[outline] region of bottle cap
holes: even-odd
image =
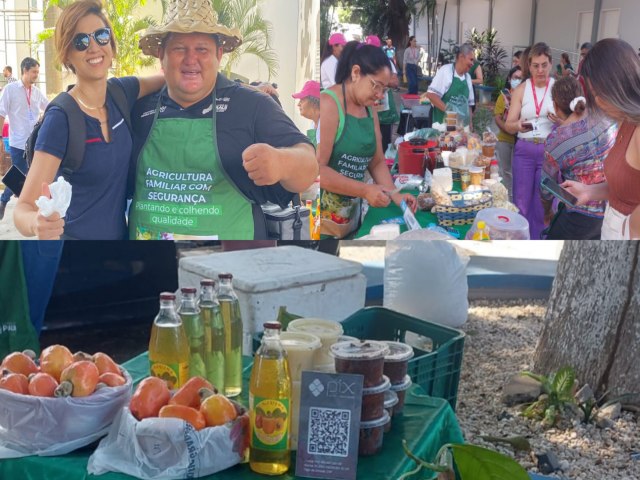
[[[278,322],[267,322],[263,324],[264,329],[275,329],[280,330],[281,328],[281,324]]]
[[[215,282],[213,279],[203,278],[205,279],[201,279],[200,284],[202,286],[215,286]]]
[[[163,300],[175,300],[175,294],[170,292],[162,292],[160,295],[160,299]]]
[[[491,160],[490,164],[493,165],[498,165],[498,161],[496,159],[492,159],[494,160]]]
[[[220,273],[218,276],[219,279],[232,279],[233,277],[234,276],[230,273]]]
[[[195,294],[197,291],[198,290],[194,287],[182,287],[181,289],[181,293],[184,294]]]

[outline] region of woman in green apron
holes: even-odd
[[[307,135],[315,147],[317,144],[317,130],[320,119],[320,107],[319,103],[320,99],[320,83],[309,79],[304,85],[301,91],[296,93],[292,94],[292,98],[299,100],[298,105],[300,115],[312,121],[314,125],[312,129],[307,130]]]
[[[386,95],[391,73],[389,60],[380,48],[356,42],[349,42],[344,48],[336,73],[336,85],[321,93],[321,112],[322,124],[317,156],[320,167],[321,187],[321,230],[323,235],[338,238],[345,238],[355,233],[360,223],[361,200],[365,198],[371,207],[386,207],[392,199],[398,206],[404,201],[414,212],[417,205],[415,197],[395,192],[393,181],[385,162],[381,143],[378,117],[372,106]],[[365,176],[368,171],[374,183],[365,183]]]
[[[442,66],[437,72],[426,94],[434,107],[433,112],[433,123],[443,124],[446,110],[456,112],[464,125],[471,125],[471,114],[470,107],[475,104],[471,77],[469,72],[475,61],[475,57],[473,47],[466,43],[455,50],[457,58],[453,64]]]

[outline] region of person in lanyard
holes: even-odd
[[[0,98],[0,132],[4,126],[5,118],[9,118],[11,125],[9,136],[10,151],[12,164],[20,169],[23,173],[27,172],[28,167],[23,157],[24,153],[24,147],[29,136],[42,111],[47,107],[48,101],[43,92],[35,85],[39,76],[39,63],[34,58],[26,57],[21,61],[21,79],[6,85]],[[0,221],[4,216],[6,207],[13,193],[7,186],[0,197]]]
[[[530,77],[513,91],[509,113],[504,127],[507,132],[517,136],[512,162],[513,184],[513,199],[521,214],[528,220],[531,239],[539,239],[545,226],[544,212],[539,188],[544,157],[544,146],[546,138],[551,132],[555,116],[551,92],[555,80],[549,76],[553,66],[550,48],[545,43],[539,42],[531,48],[528,58],[523,59],[528,63]]]
[[[82,0],[74,2],[64,9],[56,23],[54,40],[58,62],[76,75],[76,82],[68,93],[83,114],[86,132],[84,156],[80,167],[68,178],[72,188],[71,200],[64,219],[55,213],[49,217],[41,216],[35,202],[44,193],[42,184],[49,184],[61,174],[60,167],[69,147],[69,141],[77,132],[70,132],[66,111],[56,106],[47,110],[36,139],[33,160],[14,214],[14,224],[23,235],[48,240],[60,238],[87,240],[124,240],[127,235],[126,219],[127,185],[132,145],[132,135],[119,108],[107,89],[109,70],[118,51],[111,24],[98,0]],[[136,99],[160,88],[165,84],[162,74],[145,78],[125,77],[108,81],[119,84],[130,108],[134,105]]]
[[[313,145],[269,95],[231,81],[219,73],[223,53],[235,50],[242,42],[239,30],[220,25],[209,0],[173,0],[167,9],[162,25],[149,28],[141,37],[139,45],[143,53],[159,58],[166,80],[166,89],[137,101],[131,119],[138,139],[134,153],[137,163],[135,190],[129,218],[129,235],[131,239],[190,239],[257,240],[267,239],[266,221],[259,205],[269,202],[285,207],[297,193],[306,190],[314,181],[318,172]]]
[[[585,82],[585,95],[588,107],[594,115],[604,116],[618,123],[619,128],[615,144],[604,160],[605,183],[594,185],[568,180],[561,185],[578,198],[577,205],[584,205],[590,201],[607,201],[600,239],[607,240],[640,239],[640,61],[633,47],[623,40],[609,38],[601,40],[590,49],[582,62],[581,74]]]
[[[433,112],[433,123],[444,123],[445,112],[452,107],[462,117],[464,125],[471,125],[471,107],[475,104],[471,77],[468,73],[475,61],[474,49],[470,44],[466,43],[455,49],[455,60],[453,64],[440,67],[429,87],[426,96],[435,108]]]
[[[337,85],[321,92],[321,113],[322,125],[317,155],[320,166],[321,204],[321,232],[325,237],[346,238],[354,234],[359,226],[361,210],[361,199],[365,198],[371,207],[386,207],[392,201],[398,205],[404,201],[414,212],[417,205],[416,198],[409,194],[402,194],[396,191],[390,172],[386,165],[381,143],[378,116],[372,106],[386,95],[391,75],[390,62],[381,48],[354,41],[346,44],[336,74]],[[373,179],[373,183],[364,182],[367,171]]]

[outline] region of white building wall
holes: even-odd
[[[619,28],[620,38],[626,41],[636,48],[640,47],[640,30],[638,27],[638,22],[640,18],[640,2],[637,0],[603,0],[602,5],[602,10],[619,8],[621,10],[620,15],[620,23]]]
[[[578,52],[579,47],[576,43],[578,28],[578,16],[579,12],[593,11],[594,4],[594,0],[538,0],[538,6],[536,22],[536,29],[534,37],[534,42],[546,42],[553,50],[553,60],[555,64],[559,59],[560,51],[566,51],[572,53]]]
[[[498,39],[503,47],[508,53],[510,57],[516,51],[529,44],[531,23],[531,0],[495,0],[493,12],[493,20],[492,25],[498,32]]]
[[[481,32],[487,29],[489,24],[489,14],[490,0],[478,0],[470,1],[466,0],[461,2],[460,9],[460,42],[467,41],[470,30],[473,28]]]

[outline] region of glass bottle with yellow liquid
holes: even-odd
[[[220,310],[224,326],[225,348],[225,370],[224,393],[227,397],[234,397],[240,395],[242,388],[242,340],[243,330],[242,321],[238,297],[233,289],[232,282],[233,276],[229,273],[219,274],[218,301],[220,305]]]
[[[290,449],[289,445],[291,394],[291,380],[286,352],[280,341],[280,322],[264,323],[264,332],[261,345],[255,354],[253,367],[251,373],[249,389],[250,417],[250,452],[249,456],[250,468],[257,473],[272,475],[284,474],[290,467]]]
[[[148,354],[150,363],[150,375],[158,377],[166,381],[170,389],[180,388],[189,378],[189,345],[182,321],[175,308],[175,294],[163,291],[160,295],[160,310],[154,321],[152,328]]]
[[[207,374],[205,364],[205,333],[204,328],[196,298],[197,289],[193,287],[183,287],[181,290],[181,300],[178,312],[183,324],[189,345],[189,377],[199,376],[205,378]]]
[[[220,392],[224,392],[225,382],[224,378],[225,374],[225,344],[224,325],[220,310],[220,306],[215,294],[215,281],[211,279],[202,279],[200,283],[200,296],[198,304],[204,329],[204,343],[205,345],[204,358],[207,375],[206,377]]]

